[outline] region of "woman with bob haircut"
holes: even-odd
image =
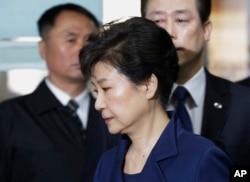
[[[134,182],[138,181],[149,182],[155,181],[160,182],[168,181],[169,182],[210,182],[212,181],[229,182],[229,168],[231,162],[225,153],[209,140],[183,129],[181,122],[175,112],[170,119],[165,107],[168,102],[173,83],[176,81],[178,72],[178,60],[175,48],[169,35],[166,31],[149,20],[138,17],[134,17],[122,22],[114,22],[104,25],[95,35],[90,36],[88,44],[82,50],[80,54],[81,69],[85,77],[90,79],[94,95],[96,96],[95,108],[100,111],[110,133],[115,134],[121,133],[123,136],[119,144],[104,154],[99,162],[95,175],[94,182]]]

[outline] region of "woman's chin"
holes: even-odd
[[[110,128],[109,126],[108,130],[110,134],[119,134],[120,132],[121,131],[113,128]]]

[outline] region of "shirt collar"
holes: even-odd
[[[205,87],[206,79],[205,74],[204,67],[201,67],[199,71],[189,80],[184,84],[181,86],[184,86],[188,91],[192,100],[196,107],[197,105],[198,107],[198,102],[199,104],[203,96],[205,91]],[[172,98],[174,90],[175,90],[178,85],[179,84],[174,83],[171,93],[170,98],[171,98],[170,100],[172,103]]]
[[[81,93],[81,94],[74,98],[74,100],[81,106],[79,107],[83,107],[85,103],[89,103],[90,96],[89,95],[87,89],[84,89],[86,90]]]
[[[48,87],[55,96],[62,104],[62,105],[66,106],[71,98],[70,95],[69,95],[65,92],[56,86],[47,78],[45,79],[45,83],[46,83]],[[88,91],[86,90],[84,90],[81,94],[74,98],[74,99],[77,103],[81,105],[85,99],[88,99]]]

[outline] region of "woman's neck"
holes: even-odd
[[[169,122],[169,118],[167,114],[163,109],[162,111],[155,113],[153,117],[150,118],[153,120],[145,122],[143,127],[137,130],[134,134],[128,135],[130,138],[132,142],[127,152],[125,160],[124,171],[125,173],[132,174],[140,172],[143,168],[152,150],[159,139],[162,133],[166,127]]]

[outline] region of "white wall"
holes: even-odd
[[[128,16],[140,16],[140,0],[103,0],[103,23],[106,23],[111,21],[117,19]]]

